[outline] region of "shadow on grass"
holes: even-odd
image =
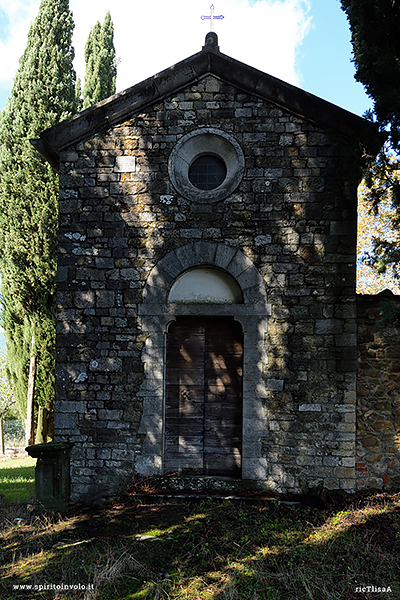
[[[2,544],[5,562],[2,573],[2,598],[26,598],[26,590],[13,589],[13,585],[72,585],[74,590],[61,590],[56,594],[59,599],[154,600],[168,599],[207,600],[304,600],[352,600],[371,597],[363,588],[371,586],[374,598],[399,598],[400,520],[400,497],[391,496],[384,502],[370,501],[360,506],[345,507],[340,511],[321,511],[271,504],[267,507],[221,504],[208,501],[196,504],[162,505],[116,505],[95,510],[76,509],[63,517],[56,515],[27,516],[24,524],[3,529]],[[32,590],[30,597],[54,599],[54,590]],[[379,587],[392,590],[380,593],[376,591]],[[81,589],[90,582],[94,589]]]

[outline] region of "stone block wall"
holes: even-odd
[[[260,366],[264,385],[257,390],[262,408],[258,417],[265,424],[259,434],[261,457],[266,468],[259,477],[265,485],[279,491],[298,490],[301,483],[311,485],[322,480],[328,488],[355,489],[355,396],[356,328],[355,295],[356,183],[350,176],[352,148],[343,140],[332,138],[314,124],[275,105],[208,76],[130,120],[62,151],[60,181],[56,396],[55,438],[75,444],[71,455],[73,500],[100,501],[119,492],[132,476],[146,436],[140,428],[144,399],[138,392],[145,378],[144,347],[148,334],[139,315],[144,287],[153,269],[169,252],[204,241],[242,252],[262,277],[271,310],[266,334],[260,341],[267,357]],[[176,143],[187,133],[201,127],[215,127],[234,137],[243,150],[245,165],[243,179],[235,192],[220,202],[198,203],[186,199],[175,191],[168,176],[168,159]],[[158,436],[163,419],[161,414],[154,426]]]
[[[396,310],[400,310],[400,299],[389,292],[375,296],[357,296],[358,345],[357,410],[357,449],[356,468],[358,488],[399,488],[400,484],[400,330],[399,321],[395,318]],[[394,308],[394,312],[390,308]]]

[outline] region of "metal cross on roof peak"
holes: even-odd
[[[223,15],[215,16],[214,14],[214,10],[215,8],[213,4],[210,7],[211,14],[209,16],[203,15],[201,17],[202,20],[207,20],[209,19],[211,23],[210,24],[210,30],[213,31],[213,22],[215,19],[220,20],[221,20],[225,17]]]

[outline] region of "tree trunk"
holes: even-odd
[[[5,453],[4,432],[3,421],[3,420],[2,416],[1,418],[0,416],[0,453],[4,455]]]
[[[29,373],[27,405],[26,433],[26,445],[28,446],[34,444],[34,390],[35,386],[36,366],[36,358],[33,354],[34,344],[34,338],[32,335],[31,346],[31,353]]]
[[[47,419],[47,441],[50,442],[54,441],[54,410],[48,410]]]
[[[38,410],[37,423],[35,443],[36,444],[46,443],[47,441],[48,424],[49,418],[49,411],[45,408],[39,405]]]

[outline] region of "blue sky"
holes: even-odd
[[[311,13],[313,26],[305,37],[302,45],[299,50],[299,56],[298,67],[302,77],[303,88],[310,92],[359,115],[363,115],[373,105],[369,97],[365,94],[363,86],[354,80],[355,67],[351,60],[352,54],[351,35],[346,17],[340,6],[339,0],[311,0]]]
[[[349,29],[345,15],[341,9],[339,0],[214,0],[216,15],[224,14],[224,19],[216,22],[214,27],[219,37],[219,44],[222,52],[302,88],[361,116],[372,105],[361,85],[354,80],[354,67],[351,61],[352,52]],[[146,0],[146,2],[119,0],[70,0],[70,7],[74,15],[75,28],[73,42],[75,49],[75,68],[79,77],[84,78],[84,47],[89,31],[97,20],[103,21],[108,9],[115,25],[115,44],[120,63],[118,70],[117,91],[124,89],[199,51],[204,43],[204,37],[209,29],[209,21],[199,19],[203,15],[210,15],[209,0],[171,0]],[[5,106],[20,57],[26,45],[28,30],[39,9],[40,0],[0,0],[0,110]],[[4,339],[0,331],[0,348],[4,347]]]
[[[345,15],[341,9],[339,0],[214,0],[216,15],[223,14],[225,18],[215,23],[215,29],[218,34],[221,51],[260,69],[270,73],[357,114],[363,114],[370,105],[361,85],[354,81],[354,67],[351,61],[350,33]],[[213,0],[171,0],[149,0],[145,2],[120,0],[70,0],[70,7],[74,15],[75,29],[73,42],[76,56],[75,67],[79,77],[84,78],[84,47],[89,31],[97,20],[103,21],[106,11],[110,10],[115,27],[115,42],[117,53],[121,59],[117,82],[118,92],[200,50],[210,22],[200,20],[200,15],[209,15],[209,4]],[[10,92],[13,78],[26,43],[29,26],[38,12],[40,0],[0,0],[0,109],[4,107]]]

